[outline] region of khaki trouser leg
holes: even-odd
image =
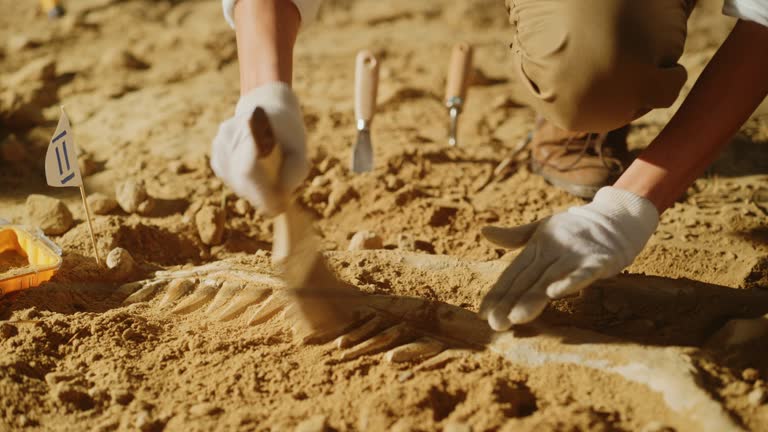
[[[512,44],[514,72],[526,101],[543,116],[561,128],[574,131],[604,132],[623,126],[654,108],[670,106],[675,100],[687,76],[685,69],[676,62],[682,54],[686,36],[687,20],[693,5],[693,0],[506,0],[514,35]]]

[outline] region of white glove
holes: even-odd
[[[289,86],[283,83],[275,82],[260,87],[241,97],[237,105],[234,116],[221,124],[212,145],[211,158],[211,166],[215,174],[225,182],[235,193],[251,202],[255,206],[268,214],[274,214],[279,209],[281,200],[280,194],[292,192],[304,179],[309,171],[306,156],[305,129],[297,98]],[[256,106],[263,108],[267,115],[277,142],[282,151],[282,162],[276,186],[262,170],[257,162],[257,149],[250,130],[249,121]]]
[[[590,204],[573,208],[530,224],[512,228],[486,227],[481,231],[486,239],[500,246],[512,248],[525,247],[504,272],[482,301],[479,314],[494,330],[503,331],[515,324],[523,324],[531,321],[541,314],[550,299],[556,299],[576,293],[596,280],[616,275],[631,263],[643,248],[658,225],[659,215],[654,205],[646,199],[627,191],[611,187],[601,188]]]

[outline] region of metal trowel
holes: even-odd
[[[353,172],[359,173],[372,171],[374,163],[374,158],[370,132],[371,125],[375,112],[378,83],[378,61],[371,52],[364,50],[359,52],[356,58],[355,85],[355,112],[358,134],[353,149],[351,168]]]
[[[453,48],[449,66],[449,70],[446,87],[446,106],[449,111],[450,120],[449,129],[449,145],[456,146],[458,142],[457,137],[458,120],[464,106],[471,76],[472,60],[473,51],[471,46],[466,43],[458,43]]]
[[[303,318],[304,333],[316,333],[320,331],[331,331],[340,326],[348,326],[354,312],[350,301],[359,298],[358,291],[347,284],[340,282],[328,268],[321,253],[318,238],[315,234],[311,218],[291,200],[290,194],[279,186],[278,178],[283,159],[281,148],[277,142],[265,111],[258,106],[252,114],[249,125],[257,150],[259,167],[274,185],[273,192],[279,205],[273,223],[273,248],[272,261],[279,271]]]

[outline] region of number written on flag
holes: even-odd
[[[45,162],[45,168],[46,178],[48,185],[56,187],[79,187],[82,183],[81,175],[77,161],[77,153],[72,134],[69,120],[63,109],[57,128],[49,145],[47,150]]]

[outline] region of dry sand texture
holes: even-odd
[[[0,430],[293,430],[571,430],[768,430],[768,306],[768,117],[759,114],[749,121],[720,160],[663,217],[658,231],[627,275],[595,285],[576,298],[555,302],[535,325],[496,335],[473,316],[481,297],[514,253],[496,249],[478,236],[482,224],[522,224],[581,201],[545,184],[525,167],[525,154],[503,175],[493,178],[492,170],[529,130],[534,114],[517,101],[509,71],[509,30],[502,0],[421,1],[327,0],[318,23],[302,33],[297,50],[295,86],[303,104],[314,168],[300,191],[300,202],[315,215],[331,267],[346,281],[366,294],[358,323],[304,343],[293,336],[294,315],[269,264],[271,224],[229,193],[212,175],[205,156],[218,124],[233,111],[238,92],[234,36],[221,18],[219,1],[69,1],[69,15],[54,24],[34,14],[36,2],[0,0],[0,192],[0,217],[25,223],[27,195],[37,193],[60,198],[74,214],[74,226],[53,238],[64,248],[64,266],[55,279],[41,288],[0,299],[0,321],[0,341]],[[118,246],[132,255],[113,255],[113,270],[98,269],[90,256],[90,244],[77,190],[55,190],[44,186],[42,158],[62,102],[74,124],[87,186],[100,210],[95,222],[102,257]],[[367,46],[382,60],[379,108],[373,131],[377,167],[370,174],[352,175],[347,168],[355,132],[352,103],[354,54]],[[445,146],[447,115],[441,101],[450,47],[461,39],[474,44],[477,69],[460,128],[461,149]],[[693,16],[684,62],[690,75],[688,88],[733,24],[714,1],[703,1]],[[629,139],[634,148],[644,147],[674,111],[661,109],[637,121]],[[370,229],[382,239],[382,251],[346,251],[353,233]]]

